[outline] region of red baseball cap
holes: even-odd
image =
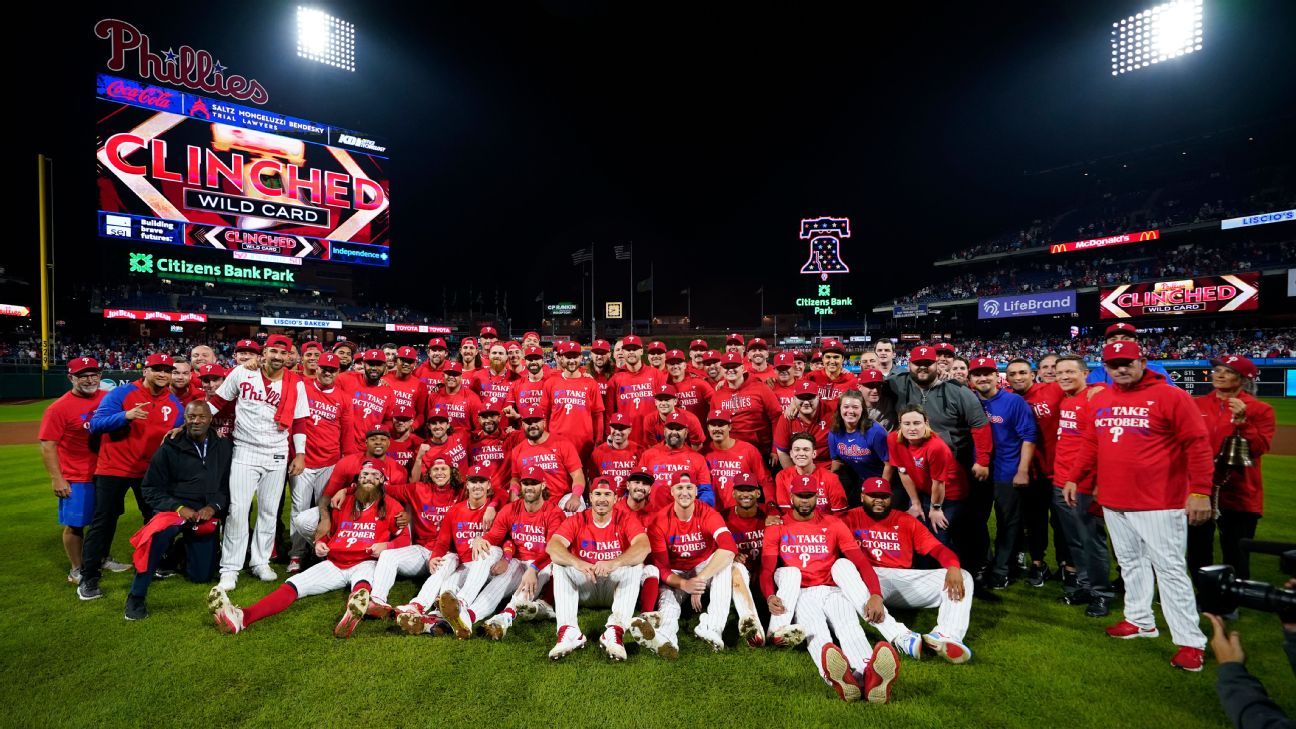
[[[413,408],[404,404],[395,406],[392,417],[395,419],[413,419],[415,414]]]
[[[709,346],[705,340],[706,339],[694,339],[689,346],[690,351],[705,351],[709,349]]]
[[[727,335],[725,342],[726,345],[735,344],[745,345],[745,339],[743,335],[739,333],[731,333]]]
[[[1232,370],[1242,377],[1249,379],[1255,379],[1258,375],[1258,369],[1252,360],[1244,356],[1236,355],[1229,355],[1218,359],[1211,360],[1212,366],[1222,366]]]
[[[323,351],[322,345],[317,341],[309,341],[302,344],[299,351],[304,354],[306,351],[311,350]]]
[[[631,419],[624,413],[619,412],[612,415],[608,420],[608,427],[612,427],[630,429],[633,425]]]
[[[723,423],[728,424],[732,422],[732,415],[730,411],[723,408],[711,410],[707,418],[707,423]]]
[[[650,484],[655,482],[655,477],[651,470],[646,466],[641,466],[634,469],[627,477],[627,481],[639,481]]]
[[[702,359],[703,364],[717,362],[721,361],[722,357],[721,353],[717,350],[708,350]]]
[[[861,371],[857,379],[858,384],[862,386],[875,384],[879,385],[885,381],[885,376],[880,370],[869,368]]]
[[[365,436],[366,438],[377,435],[385,436],[390,438],[390,433],[389,429],[381,425],[374,425],[367,430]]]
[[[666,352],[665,360],[667,363],[674,362],[683,362],[687,361],[687,357],[683,351],[677,349],[673,349]]]
[[[767,350],[768,348],[766,341],[761,338],[753,338],[747,345],[747,349],[762,349]]]
[[[381,350],[375,349],[368,349],[360,357],[361,362],[373,362],[386,363],[386,356]]]
[[[520,420],[524,422],[534,420],[545,420],[545,413],[540,407],[530,406],[523,410],[520,415]]]
[[[735,490],[759,490],[760,486],[751,473],[740,473],[735,476],[731,487]]]
[[[500,413],[502,409],[499,398],[497,397],[492,397],[487,400],[483,401],[478,411],[479,414],[494,413]]]
[[[445,421],[449,421],[450,419],[448,411],[444,405],[437,404],[439,405],[434,405],[431,411],[426,418],[429,422],[438,420]]]
[[[93,371],[101,371],[100,363],[94,357],[78,357],[69,361],[67,369],[69,375],[76,375],[82,372]]]
[[[479,337],[489,337],[498,338],[498,334],[495,328],[491,326],[483,326],[479,332]]]
[[[349,349],[354,353],[358,349],[356,344],[347,340],[343,340],[335,343],[332,349],[335,352],[341,349]],[[253,351],[259,351],[259,346]],[[239,343],[241,345],[243,341],[249,341],[247,340],[243,340]]]
[[[623,349],[632,348],[642,348],[643,346],[642,339],[635,335],[628,335],[622,338],[622,345]]]
[[[523,334],[522,340],[533,338],[537,340],[541,339],[540,333],[533,331],[528,331]]]
[[[804,396],[815,397],[819,395],[818,389],[814,383],[808,380],[800,380],[794,387],[794,396],[798,398],[809,399]]]
[[[835,353],[843,355],[845,354],[845,349],[841,341],[835,338],[824,339],[820,349],[821,353]]]
[[[861,492],[866,495],[885,495],[890,496],[893,492],[888,482],[881,478],[877,477],[866,478],[861,486]]]
[[[931,364],[937,361],[935,348],[926,346],[920,346],[912,349],[909,356],[909,363],[916,364],[926,363]]]
[[[817,495],[818,491],[817,485],[814,479],[808,475],[801,475],[793,478],[790,488],[791,495]]]
[[[554,345],[554,351],[559,355],[574,354],[579,355],[581,352],[581,346],[578,342],[571,340],[559,342]]]
[[[1132,324],[1125,322],[1118,322],[1107,327],[1105,331],[1105,336],[1110,336],[1114,334],[1121,333],[1127,334],[1131,336],[1138,336],[1137,328]]]
[[[724,354],[720,361],[722,366],[727,368],[730,365],[743,365],[745,361],[741,354],[734,352]]]
[[[264,345],[265,348],[273,347],[286,350],[292,349],[293,345],[292,340],[288,337],[281,334],[275,334],[268,337]]]
[[[599,340],[594,340],[590,346],[590,351],[594,353],[609,353],[612,348],[611,344],[606,340],[598,339]]]
[[[200,380],[208,377],[217,378],[222,378],[227,376],[227,370],[221,365],[217,363],[212,363],[200,366],[199,371],[199,376]]]
[[[461,375],[463,371],[462,364],[456,361],[451,361],[446,363],[442,370],[443,374],[450,374]]]
[[[238,340],[235,346],[235,352],[244,351],[250,351],[256,353],[260,353],[261,347],[256,341],[249,339]]]
[[[146,358],[144,365],[147,368],[162,368],[162,367],[174,369],[174,363],[172,357],[165,353],[153,353]]]
[[[795,364],[795,358],[793,354],[789,352],[780,352],[773,358],[773,365],[776,369],[783,368],[792,368]]]
[[[543,483],[545,480],[545,472],[539,468],[532,466],[527,468],[519,478],[519,482],[527,481]]]
[[[987,357],[979,357],[973,359],[969,364],[969,373],[974,373],[980,371],[998,371],[998,364],[994,359]]]
[[[518,342],[513,340],[509,340],[503,343],[503,345],[507,351],[518,350],[522,350],[523,346]]]
[[[590,488],[591,492],[601,488],[610,491],[616,491],[615,485],[611,479],[605,476],[597,476],[592,482]]]
[[[649,343],[646,349],[651,353],[664,353],[668,351],[665,343],[658,340],[654,340]]]
[[[530,359],[532,358],[543,359],[544,353],[542,348],[535,346],[527,346],[524,350],[524,359]]]
[[[1103,362],[1108,363],[1120,361],[1130,361],[1142,358],[1141,349],[1137,342],[1123,341],[1121,342],[1115,342],[1105,345],[1103,349]]]
[[[682,413],[677,411],[672,413],[668,416],[664,425],[665,428],[676,428],[685,429],[688,427],[688,423],[684,418]]]
[[[323,353],[317,362],[317,367],[322,368],[341,369],[341,364],[340,359],[334,353]]]
[[[820,349],[815,349],[810,352],[809,358],[809,362],[822,362],[822,353]]]
[[[444,339],[439,337],[434,337],[429,339],[427,346],[428,349],[440,349],[444,350],[447,349],[446,343]]]
[[[474,337],[469,336],[461,339],[460,344],[461,346],[466,343],[471,343],[474,347],[478,346],[478,340]]]
[[[935,349],[938,354],[947,354],[953,357],[956,353],[956,349],[951,343],[945,342],[935,344]]]
[[[659,386],[654,393],[654,398],[669,398],[673,399],[677,397],[677,389],[674,384],[667,383]]]
[[[802,350],[793,350],[791,354],[794,360],[798,360],[803,362],[807,361],[808,356],[806,352]]]
[[[407,346],[402,346],[397,350],[396,358],[411,361],[417,361],[418,357],[418,353],[413,347]]]
[[[474,465],[467,469],[465,481],[490,481],[490,468],[480,465]]]

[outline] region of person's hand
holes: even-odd
[[[1239,398],[1234,397],[1227,400],[1226,403],[1231,412],[1233,424],[1240,424],[1246,421],[1246,403]]]
[[[785,408],[783,412],[784,417],[788,420],[793,420],[796,418],[799,407],[798,408],[797,399],[793,398]]]
[[[1195,526],[1206,523],[1213,517],[1213,511],[1210,498],[1208,495],[1194,493],[1189,495],[1186,505],[1186,510],[1190,526]]]
[[[597,581],[597,576],[594,565],[584,561],[580,561],[576,566],[576,569],[584,575],[591,582]]]
[[[688,594],[697,596],[703,594],[707,587],[707,581],[695,577],[682,580],[680,587],[681,590]]]
[[[535,597],[538,586],[538,578],[536,570],[529,567],[524,570],[524,573],[518,588],[518,592],[521,597],[526,600],[531,600]]]
[[[152,403],[147,401],[139,403],[125,413],[125,417],[128,421],[132,421],[147,418],[149,413],[148,411]]]
[[[331,498],[329,504],[332,509],[340,509],[345,501],[346,495],[346,489],[339,489]]]
[[[489,551],[491,546],[489,542],[478,536],[470,542],[471,553],[474,561],[485,558]]]
[[[409,527],[410,518],[407,510],[402,509],[395,517],[395,522],[398,528],[403,529]]]
[[[315,544],[314,551],[316,556],[322,558],[326,557],[329,553],[330,549],[327,543],[323,541],[317,541]]]
[[[913,517],[921,520],[925,518],[925,516],[920,502],[913,501],[907,511],[908,514]]]
[[[609,561],[599,561],[593,565],[594,569],[594,574],[599,578],[603,578],[608,576],[617,568]]]
[[[1219,664],[1234,663],[1245,663],[1245,655],[1240,642],[1240,637],[1238,631],[1230,631],[1226,633],[1223,619],[1217,614],[1205,613],[1212,625],[1213,633],[1210,642],[1210,646]]]
[[[195,521],[197,516],[197,511],[187,506],[182,506],[177,509],[177,512],[185,522],[190,522]]]
[[[783,523],[780,515],[776,512],[772,512],[767,515],[765,525],[768,526],[775,526],[780,525]]]
[[[304,467],[305,460],[304,453],[297,453],[289,465],[287,475],[290,477],[295,477],[301,474],[304,470],[305,466]]]
[[[747,556],[745,552],[739,551],[735,553],[733,562],[734,564],[745,565],[747,560]]]
[[[881,622],[885,619],[886,615],[885,607],[881,595],[873,594],[866,601],[864,613],[865,618],[869,623],[876,624]]]
[[[581,497],[571,492],[561,503],[561,507],[565,512],[574,513],[579,509],[581,504]]]
[[[943,510],[939,509],[930,509],[928,515],[928,520],[934,529],[939,530],[943,530],[948,529],[949,523],[947,518],[944,514]]]
[[[1068,481],[1062,488],[1062,495],[1067,505],[1072,508],[1076,508],[1077,504],[1077,492],[1078,488],[1076,483],[1072,481]]]
[[[431,449],[431,445],[427,443],[422,443],[418,450],[418,454],[420,457],[425,453]]]
[[[989,468],[986,466],[974,464],[971,469],[972,476],[977,480],[987,480],[989,477]]]
[[[215,514],[215,509],[209,505],[204,507],[197,512],[196,520],[202,522],[211,520]]]
[[[51,476],[51,486],[54,494],[57,498],[62,499],[70,497],[71,493],[70,485],[68,481],[60,475]]]
[[[1026,487],[1030,484],[1029,471],[1018,470],[1015,474],[1012,480],[1013,488],[1021,488]]]
[[[952,601],[961,601],[965,595],[964,583],[961,568],[948,568],[944,582],[944,589]]]
[[[786,609],[781,598],[774,596],[767,599],[767,607],[769,608],[770,614],[774,616],[786,614]]]
[[[505,558],[502,558],[494,563],[489,571],[491,576],[498,576],[504,573],[509,568],[509,560]]]
[[[169,430],[163,438],[163,443],[167,440],[174,440],[180,436],[184,431],[184,427],[177,427]]]
[[[770,452],[768,459],[768,464],[771,468],[775,468],[779,466],[779,461],[777,452]]]
[[[695,612],[701,613],[703,609],[702,600],[702,594],[693,594],[691,598],[691,604]]]
[[[482,526],[483,530],[489,530],[496,516],[497,512],[493,505],[488,505],[483,513],[482,522]]]
[[[444,556],[440,557],[433,557],[429,558],[429,574],[435,574],[443,564],[445,560]]]
[[[376,557],[388,548],[388,542],[378,542],[380,543],[375,543],[369,546],[366,550],[370,555]]]

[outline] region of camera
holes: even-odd
[[[1264,582],[1237,579],[1234,568],[1228,565],[1214,565],[1199,569],[1195,579],[1198,595],[1198,607],[1200,611],[1221,615],[1230,613],[1241,607],[1262,611],[1276,613],[1284,623],[1296,623],[1296,590],[1283,589]],[[1279,556],[1280,568],[1285,575],[1296,576],[1296,545],[1283,543],[1242,540],[1241,548],[1248,553],[1255,552]]]

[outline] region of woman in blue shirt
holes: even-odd
[[[832,471],[841,479],[851,505],[857,505],[859,500],[859,486],[866,478],[881,477],[888,459],[887,431],[866,415],[864,394],[854,389],[843,394],[838,401],[838,407],[828,438],[828,448]]]

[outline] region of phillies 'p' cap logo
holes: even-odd
[[[1124,345],[1121,343],[1116,343],[1112,345],[1114,350],[1118,353],[1121,351]]]

